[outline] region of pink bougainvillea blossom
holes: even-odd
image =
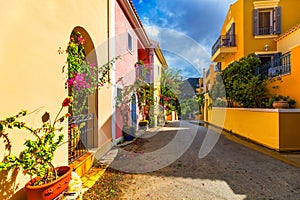
[[[82,36],[78,36],[78,38],[77,38],[79,42],[79,44],[84,45],[85,44],[85,40]]]

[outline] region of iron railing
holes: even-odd
[[[257,67],[256,73],[259,74],[261,79],[271,78],[284,75],[286,74],[290,74],[291,70],[290,53],[286,53],[279,58],[277,59],[272,59],[272,60],[265,63],[261,66],[259,67]]]
[[[212,55],[214,55],[219,48],[224,47],[232,47],[236,46],[235,41],[235,34],[228,34],[226,35],[221,35],[217,40],[213,46],[212,49]]]
[[[274,33],[273,27],[271,26],[267,27],[259,27],[259,35],[269,35]]]
[[[68,157],[69,163],[73,162],[88,151],[88,148],[93,148],[94,146],[94,114],[85,114],[87,115],[73,116],[69,117],[68,122]]]

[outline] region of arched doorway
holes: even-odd
[[[97,144],[97,139],[98,97],[98,90],[89,90],[91,87],[89,81],[93,79],[98,79],[97,73],[92,73],[94,68],[98,69],[97,58],[95,48],[90,36],[84,28],[80,27],[76,27],[71,31],[70,39],[67,51],[68,53],[68,83],[69,96],[73,96],[73,104],[69,111],[72,115],[69,119],[68,133],[69,147],[69,162],[72,162],[87,152],[89,148],[94,148]]]

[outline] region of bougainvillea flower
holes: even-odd
[[[70,87],[74,85],[74,78],[69,78],[67,81],[68,87]]]
[[[79,44],[84,45],[85,44],[85,40],[82,36],[78,36],[78,38],[77,38],[79,42]]]
[[[74,77],[74,82],[75,82],[74,84],[77,90],[79,90],[83,88],[86,88],[87,82],[86,84],[85,77],[86,79],[86,74],[82,73],[84,74],[76,74]]]

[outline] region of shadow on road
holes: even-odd
[[[208,128],[192,125],[197,133],[191,145],[184,154],[171,164],[154,172],[145,173],[149,176],[178,177],[189,179],[198,180],[197,182],[190,182],[194,184],[212,184],[210,189],[217,191],[223,188],[212,188],[219,187],[220,183],[214,185],[213,182],[221,182],[221,185],[227,185],[229,191],[237,195],[242,195],[243,199],[300,199],[300,169],[289,165],[280,161],[227,139],[221,135],[217,143],[209,154],[201,160],[198,156],[200,148],[207,133]],[[162,148],[172,141],[177,133],[176,129],[168,131],[162,131],[155,134],[150,137],[142,138],[137,139],[134,143],[123,148],[124,150],[142,154],[156,151]],[[166,124],[167,127],[176,127],[180,126],[180,121]],[[188,126],[192,126],[185,124],[180,127]],[[120,156],[115,159],[123,159]],[[187,138],[189,133],[187,130]]]

